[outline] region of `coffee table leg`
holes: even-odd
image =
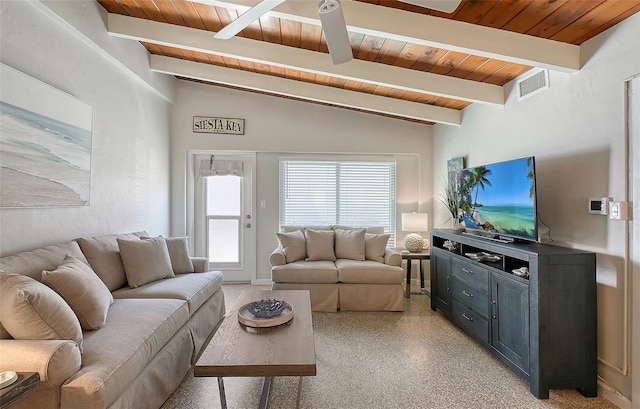
[[[225,392],[223,378],[221,377],[217,377],[218,382],[219,392],[221,405],[221,409],[227,409],[226,397]]]
[[[262,388],[262,390],[258,407],[258,409],[266,409],[268,404],[268,400],[273,379],[273,377],[265,377],[263,381]]]
[[[296,409],[299,409],[300,407],[301,395],[301,391],[303,378],[301,375],[299,378],[298,388],[298,392],[296,405]]]

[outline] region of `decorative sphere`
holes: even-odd
[[[413,252],[419,252],[423,249],[424,245],[423,238],[419,234],[415,233],[411,233],[406,235],[404,239],[404,246],[408,251]]]

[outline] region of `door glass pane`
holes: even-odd
[[[239,219],[209,219],[208,224],[208,250],[209,262],[214,263],[237,263],[240,261],[239,236]]]
[[[206,178],[207,188],[207,196],[206,200],[207,206],[207,215],[228,216],[240,216],[242,211],[241,206],[241,188],[242,178],[235,176],[214,176]]]

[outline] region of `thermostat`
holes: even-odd
[[[599,198],[589,198],[588,203],[588,213],[590,214],[607,215],[609,208],[609,201],[612,200],[608,197],[603,197]]]

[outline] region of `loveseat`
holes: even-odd
[[[404,311],[403,274],[401,254],[387,247],[387,243],[390,235],[384,233],[384,228],[372,227],[359,229],[346,226],[334,225],[330,226],[283,226],[277,236],[280,244],[272,253],[270,258],[273,289],[285,290],[296,289],[310,290],[312,311],[335,312],[339,310],[364,311]]]
[[[0,371],[38,372],[41,379],[38,388],[16,403],[15,408],[159,408],[178,386],[190,368],[209,337],[217,328],[225,313],[221,272],[206,271],[207,259],[189,257],[186,238],[150,238],[146,232],[84,238],[0,258]]]

